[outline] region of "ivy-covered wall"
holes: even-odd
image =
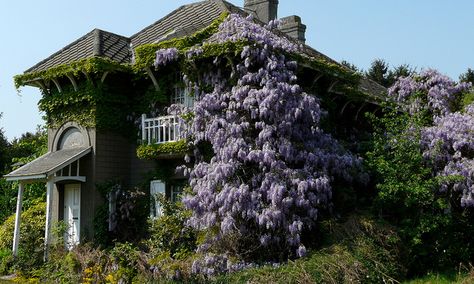
[[[48,127],[55,128],[68,121],[74,121],[85,127],[107,130],[116,130],[136,141],[139,133],[137,128],[140,116],[143,112],[152,115],[165,114],[165,107],[170,103],[169,98],[176,80],[176,74],[184,74],[192,81],[200,83],[199,79],[208,69],[219,68],[230,74],[244,47],[252,43],[242,40],[219,43],[207,40],[218,31],[220,25],[229,15],[224,13],[207,27],[190,36],[139,46],[134,51],[134,61],[132,65],[119,63],[100,57],[93,57],[54,67],[45,71],[22,74],[15,77],[15,85],[19,87],[31,83],[39,78],[53,86],[52,81],[54,79],[62,83],[63,89],[61,93],[54,87],[43,90],[43,96],[39,102],[39,109],[44,112]],[[302,80],[301,85],[324,99],[328,87],[334,80],[338,80],[337,91],[344,94],[345,100],[353,100],[364,101],[364,95],[359,89],[360,75],[322,57],[310,57],[304,54],[284,54],[298,62]],[[136,154],[140,157],[149,159],[161,154],[183,153],[189,150],[183,141],[163,146],[141,146]],[[158,49],[176,48],[179,59],[172,64],[157,68],[153,67]],[[159,85],[159,90],[154,87],[146,71],[147,69],[155,74]],[[316,85],[311,83],[311,78],[306,78],[305,73],[324,78]],[[78,80],[78,91],[74,90],[67,77],[72,75]],[[327,98],[328,108],[336,101],[332,98]],[[198,45],[200,52],[189,55]],[[107,72],[109,74],[103,83],[101,77]],[[209,86],[200,85],[200,89],[205,91]],[[221,64],[216,67],[215,60],[220,60]]]

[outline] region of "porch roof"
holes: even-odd
[[[88,147],[86,148],[81,148],[63,149],[58,151],[50,152],[15,170],[4,176],[7,181],[30,180],[44,179],[81,158],[91,152],[92,147]]]

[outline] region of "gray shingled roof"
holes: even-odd
[[[206,0],[195,3],[184,5],[173,11],[163,18],[143,29],[129,38],[104,31],[95,29],[24,72],[26,73],[45,70],[58,65],[70,63],[82,59],[97,56],[104,57],[115,61],[119,63],[130,63],[131,59],[131,45],[135,48],[141,45],[191,35],[209,25],[224,12],[236,13],[248,15],[243,9],[223,0]],[[361,79],[361,90],[377,95],[385,92],[385,88],[374,82],[367,79]],[[305,48],[305,53],[316,58],[322,58],[330,62],[338,63],[325,55],[306,45]]]
[[[135,47],[145,44],[157,42],[173,38],[177,38],[191,35],[200,30],[208,26],[224,12],[235,13],[244,13],[241,9],[223,0],[208,0],[185,5],[180,7],[171,13],[137,33],[131,36],[131,44]]]
[[[92,146],[87,148],[81,148],[65,149],[53,152],[50,152],[6,175],[5,174],[5,178],[10,181],[15,180],[42,179],[54,173],[63,168],[76,161],[90,152],[91,152]]]
[[[126,63],[130,62],[131,56],[130,43],[130,39],[122,36],[98,29],[93,30],[67,46],[25,71],[25,73],[36,72],[46,70],[52,67],[73,62],[82,59],[93,57],[102,57],[110,59],[120,63]]]

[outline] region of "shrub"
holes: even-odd
[[[105,200],[109,200],[111,195],[115,196],[115,208],[114,212],[109,212],[109,206],[107,202],[100,206],[94,218],[94,239],[96,243],[107,247],[115,242],[137,241],[145,235],[147,226],[146,221],[149,213],[148,200],[144,192],[137,188],[129,189],[125,189],[118,183],[114,181],[110,181],[98,185],[97,188]],[[113,223],[112,230],[110,230],[110,226],[111,219]]]
[[[20,238],[18,259],[15,263],[15,267],[21,270],[27,270],[42,263],[44,249],[45,217],[46,203],[40,200],[36,200],[34,205],[22,212],[21,217],[22,220],[20,228]],[[13,242],[13,237],[15,222],[15,214],[13,214],[4,222],[0,228],[0,249],[11,249]]]
[[[163,196],[160,196],[159,199],[162,206],[163,215],[154,220],[152,218],[149,222],[149,239],[146,243],[150,249],[151,254],[161,255],[167,252],[172,259],[183,259],[193,252],[196,248],[196,237],[194,229],[186,225],[186,223],[191,214],[190,210],[186,210],[181,202],[173,202],[167,199]]]
[[[400,235],[407,249],[406,261],[410,274],[419,274],[431,269],[451,269],[461,262],[468,263],[473,260],[474,250],[469,244],[474,228],[472,221],[474,212],[467,207],[472,201],[470,193],[466,188],[472,185],[472,140],[458,130],[467,130],[472,123],[469,113],[462,115],[458,112],[465,92],[470,85],[456,83],[435,71],[428,70],[418,75],[402,78],[390,89],[389,94],[397,103],[385,106],[385,114],[380,118],[372,117],[376,130],[374,135],[373,150],[367,154],[367,165],[371,168],[377,183],[378,194],[374,207],[380,215],[398,227]]]

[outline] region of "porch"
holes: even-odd
[[[59,207],[60,200],[57,185],[68,183],[76,186],[67,189],[67,193],[64,198],[63,204],[66,204],[66,199],[72,201],[69,210],[64,209],[63,215],[67,218],[69,228],[67,234],[72,233],[71,246],[79,242],[79,225],[80,211],[75,211],[76,207],[80,205],[80,192],[81,184],[86,182],[86,177],[81,175],[81,159],[92,151],[92,147],[79,147],[71,149],[63,149],[48,153],[6,175],[5,178],[8,181],[14,181],[18,182],[18,190],[12,251],[15,258],[18,254],[20,239],[20,231],[22,207],[25,184],[35,182],[45,182],[46,186],[46,215],[45,236],[44,240],[45,248],[45,253],[44,258],[47,259],[48,255],[48,247],[52,241],[51,231],[52,225],[52,220],[58,220],[58,210],[52,210]]]

